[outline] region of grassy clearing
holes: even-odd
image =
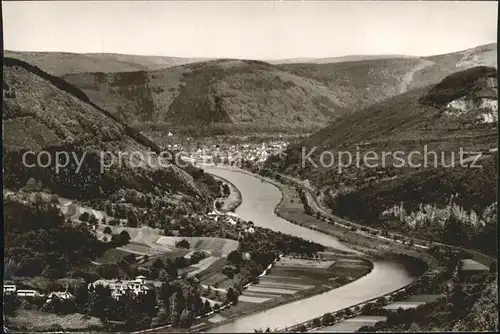
[[[232,251],[237,249],[239,243],[235,240],[218,238],[206,237],[173,237],[161,236],[156,242],[162,246],[171,247],[175,247],[176,243],[184,239],[189,242],[191,249],[208,251],[214,256],[219,256],[226,257]]]
[[[100,257],[96,259],[96,262],[102,264],[113,264],[118,262],[122,260],[126,255],[130,254],[130,253],[120,249],[114,248],[105,251]]]

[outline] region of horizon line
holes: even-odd
[[[219,59],[242,60],[278,61],[304,59],[324,59],[349,57],[370,56],[378,57],[379,56],[384,56],[392,58],[402,57],[417,58],[421,58],[434,56],[438,56],[461,52],[475,48],[499,44],[495,41],[490,43],[482,44],[463,49],[445,53],[425,55],[420,56],[404,54],[349,54],[337,56],[322,56],[318,57],[312,56],[307,56],[284,58],[263,58],[241,57],[226,57],[222,56],[210,57],[188,56],[176,56],[162,55],[140,54],[127,53],[113,52],[84,52],[62,51],[51,51],[29,50],[15,50],[3,49],[5,57],[5,52],[46,53],[52,53],[80,55],[119,55],[128,56],[151,57],[161,57],[183,59],[217,60]]]

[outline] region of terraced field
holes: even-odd
[[[370,270],[367,264],[361,260],[340,258],[336,260],[301,259],[286,257],[282,257],[275,265],[268,274],[260,278],[258,284],[252,285],[242,293],[239,299],[241,301],[251,303],[262,303],[277,298],[290,297],[300,292],[305,292],[318,286],[330,289],[337,287],[341,285],[341,280],[350,280],[359,275],[364,271]]]
[[[232,251],[238,249],[238,241],[234,240],[218,238],[208,237],[172,237],[162,236],[155,242],[158,244],[164,246],[171,247],[175,247],[176,243],[184,239],[188,241],[191,249],[198,250],[208,251],[212,256],[221,257],[226,257]]]
[[[160,235],[158,229],[147,227],[134,228],[118,226],[110,226],[113,235],[127,230],[131,238],[129,243],[123,246],[116,248],[116,251],[126,254],[134,254],[138,259],[146,255],[150,258],[142,265],[146,266],[155,260],[160,259],[164,261],[168,259],[174,259],[181,256],[188,257],[195,251],[202,251],[209,254],[205,259],[182,270],[180,274],[184,273],[191,277],[192,276],[198,275],[203,282],[208,278],[216,276],[223,280],[228,278],[220,272],[225,264],[227,255],[232,251],[238,248],[238,241],[218,238],[190,237],[172,237]],[[190,243],[190,249],[177,248],[175,244],[184,239]],[[99,238],[104,237],[103,229],[107,226],[99,224],[97,233]],[[208,284],[212,285],[217,282],[210,280]],[[108,259],[104,258],[103,261],[108,263]]]

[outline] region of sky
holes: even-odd
[[[3,20],[4,48],[8,50],[25,51],[58,51],[84,53],[114,53],[185,57],[276,59],[310,57],[317,58],[353,55],[397,54],[424,56],[458,51],[484,44],[497,42],[497,3],[476,1],[428,1],[341,1],[337,2],[317,1],[284,1],[79,1],[67,2],[51,1],[3,2]]]

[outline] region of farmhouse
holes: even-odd
[[[145,281],[146,277],[142,276],[137,276],[135,280],[122,280],[124,281],[118,279],[114,280],[109,280],[101,279],[89,284],[89,288],[99,285],[110,288],[112,296],[115,298],[118,298],[123,295],[128,291],[131,291],[135,296],[147,293],[152,288],[147,285]]]

